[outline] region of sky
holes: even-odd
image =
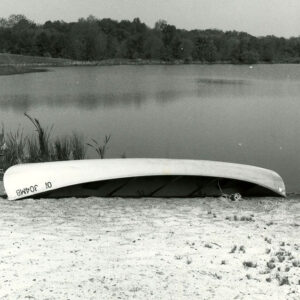
[[[160,19],[164,19],[170,24],[182,29],[209,29],[216,28],[224,31],[231,30],[243,31],[256,36],[272,35],[285,37],[300,36],[300,0],[0,0],[0,17],[5,18],[12,14],[24,14],[27,18],[39,23],[43,23],[48,20],[62,20],[67,22],[76,21],[81,17],[85,18],[92,15],[100,19],[105,18],[109,18],[120,21],[124,19],[131,20],[138,16],[142,22],[146,23],[149,27],[153,27],[156,21]]]

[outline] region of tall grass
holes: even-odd
[[[4,160],[4,150],[6,146],[5,141],[5,139],[4,126],[2,122],[2,126],[0,136],[0,180],[2,180],[3,176],[4,164],[3,166]]]
[[[28,151],[27,162],[33,163],[34,162],[40,162],[41,160],[40,151],[38,143],[35,137],[33,135],[32,137],[27,139],[27,149]]]
[[[107,146],[110,140],[111,136],[112,135],[105,135],[105,137],[102,145],[101,145],[94,139],[92,139],[92,143],[87,143],[87,145],[94,149],[98,155],[101,159],[105,158],[106,151],[108,147]]]
[[[2,125],[0,137],[0,178],[2,178],[4,166],[3,163],[4,165],[4,153],[6,145],[5,141],[5,137],[4,126],[2,122]]]
[[[51,138],[51,134],[53,126],[45,128],[43,127],[38,119],[32,117],[26,113],[24,114],[34,126],[36,134],[29,136],[25,136],[20,128],[14,133],[5,134],[3,124],[0,134],[0,155],[0,168],[5,170],[9,167],[16,164],[27,163],[69,160],[73,159],[75,160],[84,159],[86,156],[86,147],[87,145],[91,147],[96,151],[100,158],[104,159],[108,148],[108,144],[112,136],[106,134],[102,144],[99,144],[94,138],[91,143],[84,144],[83,136],[74,132],[71,136],[58,137],[54,139]]]
[[[42,127],[38,119],[32,117],[26,113],[23,114],[32,122],[32,123],[35,127],[38,134],[39,149],[39,153],[42,160],[45,161],[50,160],[51,158],[51,148],[49,144],[49,141],[52,129],[53,129],[53,124],[50,128],[46,128],[46,129]]]
[[[77,160],[84,159],[86,154],[85,143],[84,145],[83,137],[75,133],[70,136],[58,137],[53,141],[49,140],[47,144],[48,152],[48,156],[47,154],[48,159],[43,159],[46,157],[41,155],[40,145],[36,138],[33,136],[27,140],[27,161],[30,162],[55,161],[71,160],[72,159]]]
[[[26,153],[25,151],[27,140],[27,139],[24,135],[22,130],[19,127],[18,130],[14,133],[11,132],[7,134],[5,141],[6,146],[3,152],[4,159],[3,164],[3,168],[6,169],[9,165],[19,164],[25,161],[26,157]]]
[[[56,138],[56,140],[54,142],[54,150],[52,156],[54,161],[55,160],[61,161],[65,160],[69,160],[71,156],[72,151],[71,146],[70,140],[68,137],[65,137],[61,138]]]
[[[5,134],[4,129],[4,125],[2,122],[2,126],[0,136],[0,148],[2,151],[3,146],[5,143]]]
[[[76,133],[73,133],[70,140],[71,145],[72,157],[75,161],[76,160],[84,159],[86,155],[86,151],[85,146],[83,139],[84,138]]]

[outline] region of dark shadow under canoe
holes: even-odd
[[[99,181],[69,186],[33,196],[29,197],[40,198],[51,198],[74,197],[163,197],[209,197],[227,195],[232,195],[238,193],[245,197],[279,197],[281,196],[267,188],[251,183],[232,179],[211,177],[191,176],[151,176],[124,178]]]

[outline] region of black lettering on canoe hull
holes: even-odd
[[[51,189],[52,187],[52,183],[50,182],[45,182],[45,188],[47,189]]]
[[[35,185],[31,185],[31,186],[15,190],[18,197],[29,195],[34,193],[37,192],[38,186],[36,183]],[[45,189],[47,190],[52,188],[52,182],[48,181],[50,182],[45,182]]]
[[[21,189],[17,189],[16,192],[17,196],[25,196],[29,194],[37,192],[38,185],[31,185],[31,186]]]

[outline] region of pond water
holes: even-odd
[[[125,153],[127,157],[157,157],[203,159],[251,164],[272,169],[279,173],[285,181],[289,192],[300,192],[300,180],[300,65],[264,65],[244,66],[222,65],[182,65],[178,66],[135,66],[79,67],[50,68],[48,72],[0,77],[0,120],[8,131],[23,128],[25,133],[33,133],[33,126],[24,115],[24,111],[39,119],[44,127],[53,125],[52,136],[69,134],[75,131],[82,134],[87,143],[93,138],[101,142],[106,134],[111,134],[107,157],[119,157]],[[91,148],[88,153],[88,157],[97,157]]]

